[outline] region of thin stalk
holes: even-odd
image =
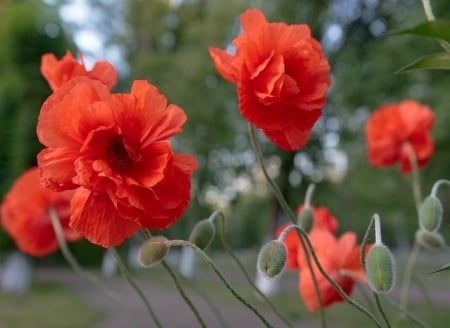
[[[418,318],[412,313],[406,309],[400,307],[400,305],[395,302],[394,302],[388,298],[384,298],[384,300],[392,306],[394,307],[406,317],[412,321],[417,325],[423,328],[431,328],[428,324],[422,321]]]
[[[223,328],[227,328],[228,326],[220,311],[209,296],[201,290],[192,284],[188,284],[188,288],[192,289],[195,292],[201,297],[203,298],[205,302],[211,310],[215,315],[220,324]],[[188,283],[188,280],[182,276],[180,276],[181,280],[182,280],[186,283]]]
[[[304,238],[304,240],[307,244],[308,248],[311,252],[312,257],[316,265],[320,272],[335,289],[342,298],[348,303],[363,313],[373,321],[376,325],[378,327],[382,328],[382,326],[375,316],[366,309],[355,300],[353,299],[347,294],[345,292],[340,285],[337,284],[328,274],[324,269],[321,264],[316,254],[313,249],[311,242],[307,237],[307,233],[299,225],[294,225],[295,227],[301,234]]]
[[[411,282],[411,278],[413,271],[420,249],[420,245],[416,240],[413,245],[412,249],[409,255],[405,269],[403,281],[400,294],[400,308],[406,310],[409,295],[409,291]]]
[[[296,224],[297,218],[295,214],[291,209],[281,192],[276,183],[272,180],[267,171],[264,164],[263,157],[261,150],[256,140],[255,132],[253,127],[249,122],[249,133],[252,146],[259,164],[267,181],[271,187],[273,192],[279,203],[284,212],[286,213],[293,224]],[[326,328],[326,321],[319,288],[315,274],[311,264],[309,256],[301,235],[298,236],[302,245],[302,250],[305,256],[308,268],[311,274],[313,282],[313,285],[318,302],[319,306],[319,315],[321,322],[322,328]],[[312,189],[309,194],[312,195]]]
[[[206,327],[206,326],[199,312],[195,306],[192,301],[186,293],[183,288],[179,282],[177,277],[170,266],[168,265],[166,261],[162,260],[161,263],[164,268],[169,274],[172,279],[173,283],[174,281],[175,286],[181,297],[186,304],[194,315],[198,323],[201,327]],[[146,229],[141,229],[142,232],[147,239],[151,239],[152,237],[150,230]]]
[[[122,259],[117,251],[114,247],[108,249],[115,259],[118,265],[119,270],[124,278],[128,281],[131,286],[136,292],[141,299],[145,306],[151,318],[157,327],[162,328],[162,325],[152,307],[148,301],[146,297],[140,288],[134,280],[122,260]]]
[[[54,208],[50,207],[48,210],[48,212],[61,252],[68,263],[75,272],[89,281],[94,285],[106,296],[115,302],[121,305],[125,310],[130,320],[135,327],[137,324],[130,313],[130,311],[126,303],[121,300],[118,295],[117,295],[105,287],[95,276],[84,270],[82,268],[79,264],[76,259],[70,251],[66,242],[59,218]]]
[[[390,328],[392,327],[386,314],[384,310],[380,301],[380,298],[378,294],[374,292],[373,293],[373,294],[377,308],[381,315],[388,328]]]
[[[221,281],[224,285],[232,294],[235,298],[256,315],[265,326],[269,328],[273,327],[261,313],[252,305],[237,292],[230,284],[223,275],[219,269],[206,253],[194,244],[183,240],[170,240],[168,242],[170,246],[177,246],[188,247],[194,250],[206,263],[213,271]]]
[[[165,262],[167,261],[161,261],[161,263],[165,270],[168,272],[172,279],[180,295],[185,302],[187,304],[191,311],[194,315],[197,321],[200,326],[206,328],[206,325],[203,320],[199,312],[193,303],[187,295],[178,280],[177,277],[170,266]]]
[[[405,310],[406,310],[409,294],[412,273],[420,251],[420,244],[415,240],[411,251],[409,255],[403,276],[400,297],[400,307]],[[412,169],[412,186],[414,198],[415,203],[417,211],[418,218],[420,214],[420,209],[422,201],[420,180],[419,169],[416,157],[413,146],[407,143],[408,149],[408,154],[410,162]]]
[[[226,222],[224,214],[220,211],[214,211],[209,218],[210,221],[213,222],[215,218],[219,217],[221,225],[220,234],[221,241],[224,248],[227,253],[228,253],[238,266],[242,272],[248,283],[263,300],[268,304],[271,309],[279,318],[281,320],[285,323],[287,327],[292,327],[292,325],[277,309],[273,304],[261,290],[256,286],[251,278],[247,272],[244,266],[235,254],[232,248],[229,244],[226,237]]]
[[[437,181],[436,181],[433,186],[430,195],[436,197],[437,197],[437,194],[438,190],[442,184],[445,184],[450,185],[450,181],[449,180],[441,179]]]

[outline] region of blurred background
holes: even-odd
[[[317,184],[313,200],[314,206],[327,206],[340,222],[340,233],[351,229],[362,236],[373,213],[379,213],[383,221],[383,239],[389,246],[409,246],[418,227],[409,176],[400,176],[399,168],[374,169],[368,165],[364,134],[365,120],[375,108],[385,103],[412,98],[429,105],[436,113],[437,119],[433,132],[435,152],[430,162],[421,172],[422,192],[427,195],[436,179],[450,177],[450,159],[448,145],[450,138],[450,80],[447,71],[418,71],[406,74],[393,74],[401,67],[423,56],[440,50],[439,44],[433,40],[407,36],[384,36],[385,32],[411,26],[426,20],[419,0],[282,0],[274,1],[248,0],[44,0],[40,1],[0,0],[0,197],[4,195],[14,180],[27,168],[36,164],[36,154],[41,148],[35,134],[35,126],[41,103],[50,95],[50,88],[39,72],[41,54],[52,52],[60,59],[69,48],[76,56],[83,53],[88,68],[97,60],[109,60],[118,68],[120,80],[114,91],[127,93],[133,79],[145,79],[156,85],[169,101],[182,107],[189,117],[183,132],[173,140],[176,151],[193,153],[201,164],[194,176],[191,204],[184,217],[163,234],[176,239],[186,239],[193,225],[217,209],[223,210],[230,224],[231,241],[235,250],[258,249],[285,219],[263,178],[250,146],[246,123],[239,114],[235,87],[219,76],[208,54],[208,46],[231,49],[230,41],[240,32],[239,14],[249,7],[261,8],[269,21],[283,21],[290,24],[307,23],[312,29],[314,37],[320,40],[331,65],[332,83],[323,115],[315,126],[310,142],[300,151],[288,153],[280,151],[260,136],[270,173],[276,180],[292,208],[302,203],[308,183]],[[81,241],[70,246],[82,265],[96,265],[102,259],[103,249]],[[437,18],[450,19],[450,1],[434,0],[432,4]],[[0,227],[0,259],[16,246]],[[63,263],[62,257],[57,253],[45,258],[33,260],[38,264]],[[445,219],[441,233],[449,237],[449,202],[444,202]],[[450,191],[442,187],[440,199],[448,199]]]

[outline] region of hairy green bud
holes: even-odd
[[[429,250],[440,250],[445,248],[446,244],[444,239],[441,234],[437,232],[433,232],[421,229],[419,229],[416,233],[416,238],[417,242],[425,248]]]
[[[377,293],[385,293],[390,292],[393,288],[395,284],[395,270],[396,270],[394,257],[388,247],[382,244],[376,244],[371,247],[367,256],[366,265],[366,269],[367,279],[372,290]]]
[[[168,252],[170,248],[167,238],[163,236],[155,236],[148,240],[143,243],[140,248],[138,254],[138,260],[139,264],[143,267],[150,267],[155,265],[164,259]]]
[[[287,258],[287,253],[286,248],[283,242],[276,240],[272,240],[263,246],[260,251],[258,257],[257,264],[257,268],[260,273],[264,276],[268,278],[275,278],[281,274],[286,264]]]
[[[215,228],[212,222],[207,219],[205,219],[198,222],[194,227],[190,234],[189,241],[194,244],[201,249],[204,250],[209,246],[214,238],[215,234]]]
[[[443,213],[443,209],[441,201],[436,197],[430,194],[424,201],[421,206],[419,216],[419,222],[422,229],[432,232],[438,230],[441,224],[442,220]]]
[[[298,223],[303,230],[308,233],[311,229],[313,225],[314,221],[314,216],[313,212],[310,207],[306,208],[306,206],[301,212],[298,218]]]

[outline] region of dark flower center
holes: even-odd
[[[109,141],[106,151],[106,156],[108,161],[110,165],[114,170],[121,171],[127,168],[132,165],[133,161],[129,156],[127,151],[123,142],[123,137],[120,135],[114,135]]]

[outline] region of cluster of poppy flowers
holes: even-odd
[[[186,116],[180,107],[167,103],[167,98],[159,93],[156,87],[145,81],[134,81],[130,93],[111,93],[111,89],[117,81],[116,69],[109,62],[99,62],[89,71],[68,52],[60,61],[52,53],[42,56],[41,71],[53,91],[41,107],[36,134],[45,148],[37,156],[39,169],[33,168],[20,176],[5,197],[1,209],[3,227],[14,238],[20,250],[33,255],[45,255],[59,248],[48,215],[48,208],[55,207],[68,241],[84,237],[93,243],[106,247],[118,245],[142,228],[165,229],[178,220],[188,206],[192,175],[198,164],[192,155],[174,153],[169,138],[181,132]],[[308,26],[303,24],[269,23],[258,9],[249,9],[241,15],[242,33],[232,41],[236,51],[232,54],[217,48],[210,48],[209,53],[219,73],[227,80],[237,85],[240,114],[277,146],[286,151],[299,150],[307,143],[314,125],[321,115],[331,81],[329,64],[318,41],[314,39]],[[402,174],[412,171],[411,156],[417,160],[418,167],[423,167],[434,153],[430,130],[434,122],[434,115],[428,107],[411,100],[397,104],[389,104],[377,109],[367,121],[366,132],[369,162],[376,167],[400,164]],[[359,259],[355,233],[348,232],[336,238],[337,221],[326,208],[318,208],[314,210],[316,222],[309,235],[317,255],[326,271],[350,294],[355,281],[366,281]],[[288,250],[288,268],[300,271],[299,288],[309,310],[317,310],[319,306],[305,258],[295,232],[290,232],[285,240]],[[323,306],[343,300],[315,268]]]

